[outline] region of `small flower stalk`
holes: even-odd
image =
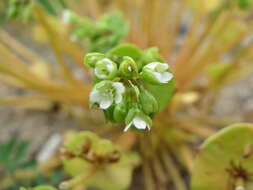
[[[84,57],[84,64],[93,69],[94,77],[94,85],[90,93],[90,97],[89,98],[91,107],[96,107],[102,109],[104,112],[106,120],[115,123],[125,123],[124,131],[133,130],[150,130],[152,125],[152,119],[155,114],[159,112],[159,105],[158,101],[159,97],[157,97],[148,89],[149,85],[160,87],[160,85],[169,84],[173,79],[173,75],[170,70],[168,64],[163,62],[153,61],[153,57],[151,63],[145,63],[150,59],[150,55],[143,63],[144,58],[136,59],[130,56],[122,54],[121,49],[119,55],[115,54],[89,53]]]

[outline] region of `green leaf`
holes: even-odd
[[[57,16],[57,12],[56,11],[52,5],[49,0],[37,0],[47,11],[48,13],[54,16]]]
[[[121,44],[111,49],[107,54],[107,56],[111,57],[114,61],[123,61],[119,58],[123,58],[124,56],[128,56],[134,59],[135,60],[139,60],[141,58],[142,54],[141,50],[136,46],[129,44]]]
[[[253,0],[237,0],[239,8],[243,10],[245,10],[249,8],[250,8],[252,1]]]
[[[38,165],[37,164],[36,160],[29,160],[29,161],[21,163],[17,166],[19,167],[17,168],[22,169],[34,168]]]
[[[16,147],[16,152],[14,153],[15,161],[18,163],[22,161],[23,161],[23,160],[27,153],[27,149],[29,145],[29,142],[27,141],[21,141]]]
[[[175,88],[175,82],[173,78],[171,81],[170,81],[166,84],[156,85],[152,85],[148,83],[144,83],[144,87],[155,97],[158,103],[158,112],[160,112],[164,110],[167,107],[171,100],[173,96]]]
[[[67,8],[67,6],[64,0],[59,0],[60,5],[65,9]]]
[[[250,179],[247,181],[245,181],[245,189],[252,189],[253,184],[251,180],[253,171],[253,124],[248,124],[242,123],[240,124],[235,124],[224,129],[208,139],[204,143],[200,148],[194,165],[195,165],[193,172],[192,180],[191,184],[192,190],[216,190],[235,189],[235,185],[237,181],[236,176],[232,177],[233,172],[241,171],[241,174],[245,175],[244,177]]]
[[[136,167],[139,162],[139,156],[135,153],[126,153],[128,154],[123,154],[119,162],[112,164],[105,165],[103,168],[99,169],[89,178],[84,181],[84,186],[87,187],[93,187],[98,188],[101,190],[124,190],[128,188],[131,182],[133,169]],[[66,172],[73,176],[77,176],[77,175],[90,170],[90,168],[94,166],[93,165],[79,158],[75,158],[73,159],[64,161],[64,167]]]
[[[162,56],[161,56],[157,47],[153,47],[148,49],[147,49],[143,51],[141,61],[143,64],[144,65],[145,65],[152,62],[163,62],[161,63],[165,62],[165,61]]]
[[[13,150],[17,142],[16,138],[11,138],[13,139],[10,139],[7,143],[3,144],[0,145],[0,162],[4,163],[4,162],[8,161],[9,157],[10,159],[11,153]]]

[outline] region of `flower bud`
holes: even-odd
[[[132,84],[131,80],[130,82],[129,80],[130,86],[129,85],[127,89],[126,87],[126,101],[129,102],[137,102],[139,98],[140,92],[140,91],[137,85]]]
[[[99,79],[108,80],[115,78],[118,72],[117,65],[116,63],[107,58],[104,58],[100,60],[96,63],[94,71],[95,76]]]
[[[128,78],[132,77],[137,76],[138,72],[138,68],[136,63],[135,62],[131,57],[127,56],[125,56],[124,58],[123,56],[123,61],[120,65],[120,66],[119,70],[121,75],[124,77]]]
[[[160,84],[164,84],[169,82],[173,77],[173,75],[170,71],[169,73],[169,68],[168,64],[164,63],[157,62],[153,62],[144,66],[142,70],[141,75],[140,75],[143,80],[150,83],[155,85]]]
[[[142,108],[143,112],[148,115],[158,112],[158,103],[154,96],[149,92],[143,88],[142,87],[141,92],[139,98]]]
[[[124,121],[126,117],[127,113],[128,109],[127,111],[127,106],[125,102],[123,100],[121,103],[116,105],[113,112],[113,117],[115,122],[120,123]]]
[[[105,58],[105,55],[101,53],[88,53],[84,58],[84,63],[93,68],[94,68],[97,62],[102,59]]]
[[[159,61],[159,62],[163,62],[163,59],[159,53],[158,48],[152,47],[154,48],[150,48],[144,51],[142,56],[142,60],[141,60],[143,63],[145,65],[149,63]]]
[[[103,110],[104,116],[106,121],[113,122],[114,122],[114,115],[113,117],[114,113],[114,110],[115,106],[113,105],[108,108]]]
[[[137,106],[133,106],[128,112],[126,118],[125,119],[125,123],[127,123],[127,124],[131,122],[135,116],[136,115],[140,113],[141,112],[139,108]]]

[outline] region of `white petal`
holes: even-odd
[[[113,62],[111,60],[107,58],[103,58],[103,59],[99,61],[104,62],[105,62],[109,64]]]
[[[115,99],[115,103],[118,104],[122,101],[122,95],[120,94],[116,94]]]
[[[98,78],[102,79],[107,77],[107,75],[99,73],[98,71],[99,70],[95,68],[94,73]]]
[[[113,85],[116,89],[117,93],[121,93],[120,94],[124,93],[125,89],[124,85],[120,82],[114,82]]]
[[[146,122],[139,117],[135,117],[133,120],[133,123],[137,129],[142,129],[140,130],[146,129],[147,125]]]
[[[162,83],[166,83],[170,81],[173,77],[173,74],[168,72],[164,72],[166,73],[162,73],[161,83],[162,81]]]
[[[106,109],[110,107],[112,103],[112,100],[108,99],[103,99],[102,101],[101,99],[100,106],[101,109]]]
[[[163,82],[162,78],[162,74],[158,72],[153,72],[153,73],[155,77],[159,82],[163,83],[162,80]]]
[[[170,66],[166,63],[161,63],[157,65],[157,69],[160,70],[166,71],[169,67]]]
[[[159,63],[160,62],[153,62],[148,64],[144,67],[147,68],[154,70],[155,68]]]
[[[113,63],[112,62],[106,65],[108,71],[111,72],[112,72],[114,67],[113,68]]]
[[[90,97],[90,101],[94,103],[96,102],[100,102],[101,98],[101,96],[99,92],[100,91],[94,90],[92,92],[91,90]]]
[[[160,83],[167,83],[173,78],[173,74],[168,72],[161,73],[157,72],[154,72],[154,75],[156,78]]]
[[[124,129],[124,133],[125,132],[131,127],[132,123],[131,121]]]

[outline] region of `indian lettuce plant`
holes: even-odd
[[[103,189],[124,190],[130,186],[135,167],[142,167],[141,177],[147,190],[174,188],[178,190],[189,189],[183,173],[192,174],[195,151],[194,146],[215,133],[217,129],[238,121],[232,118],[216,118],[212,116],[213,106],[217,96],[224,86],[251,74],[252,60],[252,41],[251,37],[252,25],[251,12],[252,8],[250,0],[202,0],[163,0],[131,1],[123,0],[49,1],[45,0],[23,1],[9,1],[7,17],[16,19],[33,31],[33,37],[39,43],[47,44],[52,50],[56,61],[52,65],[19,42],[1,28],[0,33],[0,81],[6,84],[26,91],[26,96],[8,97],[0,98],[0,104],[19,106],[34,109],[50,110],[57,104],[62,111],[82,121],[89,131],[67,133],[59,156],[64,169],[71,178],[59,184],[59,189],[82,189],[92,187]],[[215,162],[209,163],[203,158],[197,159],[193,175],[192,188],[197,190],[210,183],[211,177],[202,176],[202,172],[211,169],[223,169],[221,162],[234,168],[227,167],[233,178],[237,177],[239,157],[235,157],[232,165],[220,155],[207,154],[207,159],[216,158]],[[234,152],[229,145],[231,136],[220,139],[226,147],[224,151],[227,157]],[[216,184],[218,188],[224,188],[227,178]],[[50,187],[39,186],[32,189],[44,190],[55,189]],[[244,148],[247,142],[238,137]],[[236,187],[237,179],[232,182],[232,187]],[[238,129],[238,134],[243,136],[244,132]],[[101,112],[90,108],[100,108]],[[198,184],[203,179],[206,183]],[[241,143],[237,148],[241,150]]]
[[[208,138],[199,149],[195,162],[195,166],[193,172],[192,181],[191,185],[193,190],[203,189],[212,190],[217,189],[240,190],[246,190],[252,188],[252,179],[253,175],[252,170],[252,135],[253,125],[246,123],[238,123],[227,127],[216,134]]]

